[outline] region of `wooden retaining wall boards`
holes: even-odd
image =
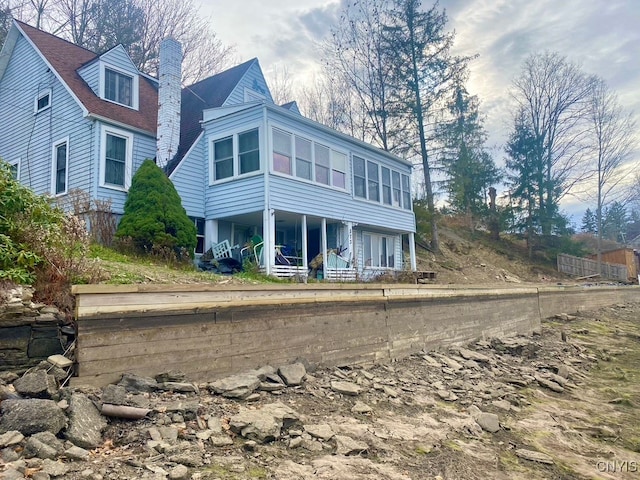
[[[179,370],[195,381],[206,381],[269,364],[277,366],[303,357],[312,362],[331,365],[396,359],[421,350],[463,343],[479,338],[529,333],[540,328],[540,320],[554,314],[631,301],[640,301],[640,289],[633,287],[618,288],[522,287],[501,288],[428,286],[424,285],[323,284],[319,285],[285,285],[237,286],[194,285],[172,286],[146,285],[116,286],[75,286],[78,329],[77,374],[72,383],[100,386],[117,381],[125,371],[151,376],[168,370]]]

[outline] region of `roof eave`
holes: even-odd
[[[88,109],[86,107],[80,100],[73,90],[69,86],[36,45],[26,33],[19,25],[14,19],[13,24],[32,47],[37,53],[43,61],[54,74],[63,87],[64,87],[72,98],[76,101],[78,105],[81,109],[85,117],[89,115]]]
[[[153,132],[122,122],[94,113],[89,112],[85,115],[89,119],[93,119],[119,127],[125,129],[138,133],[139,133],[156,138],[156,132]]]

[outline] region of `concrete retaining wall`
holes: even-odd
[[[299,285],[246,287],[185,286],[175,287],[143,286],[120,287],[74,286],[77,301],[78,343],[77,351],[78,375],[72,383],[100,386],[118,380],[123,372],[152,375],[169,370],[179,370],[195,381],[205,381],[269,364],[278,365],[303,357],[312,362],[328,365],[390,360],[426,349],[464,343],[479,338],[529,333],[540,328],[541,319],[557,313],[570,312],[612,304],[640,300],[640,289],[631,287],[623,288],[457,288],[428,286],[352,285]]]

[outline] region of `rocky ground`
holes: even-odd
[[[127,479],[394,479],[638,479],[640,456],[640,423],[637,419],[640,402],[640,302],[549,319],[536,336],[486,340],[438,352],[423,352],[392,364],[317,368],[302,362],[291,365],[269,367],[205,384],[194,385],[175,371],[150,379],[125,374],[120,383],[102,390],[61,387],[66,372],[48,363],[19,376],[12,373],[0,374],[0,478],[45,480],[49,478],[110,480]]]

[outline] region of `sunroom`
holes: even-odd
[[[414,244],[415,221],[412,209],[410,185],[411,164],[399,158],[284,109],[267,103],[254,103],[204,111],[202,146],[206,174],[205,199],[205,237],[207,242],[240,262],[254,261],[264,273],[276,276],[341,280],[369,279],[386,272],[416,268]],[[403,240],[409,245],[408,262],[403,258]]]

